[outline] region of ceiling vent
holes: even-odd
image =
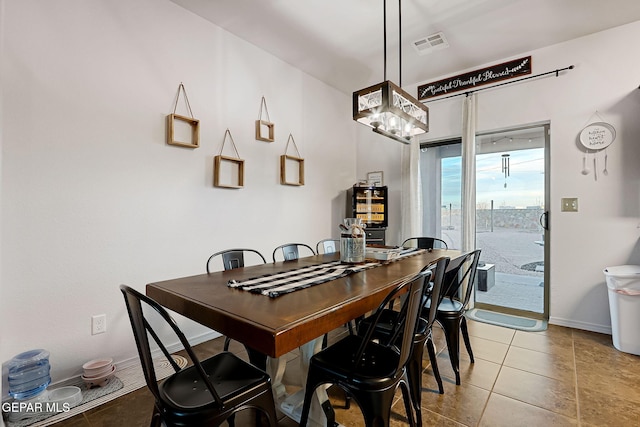
[[[413,42],[412,45],[419,55],[425,55],[437,50],[448,48],[449,44],[442,32],[439,32],[420,39]]]

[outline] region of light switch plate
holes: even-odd
[[[578,210],[578,199],[576,198],[562,198],[561,201],[561,211],[564,212],[577,212]]]

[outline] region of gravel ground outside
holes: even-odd
[[[477,247],[481,249],[481,262],[495,265],[495,285],[484,292],[476,290],[476,301],[485,303],[537,312],[543,312],[544,297],[543,292],[543,270],[544,248],[540,244],[542,237],[541,232],[535,231],[494,228],[494,232],[477,232]],[[443,239],[448,243],[450,248],[461,248],[461,237],[460,230],[442,230]]]

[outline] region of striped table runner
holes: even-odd
[[[330,262],[303,267],[296,269],[278,273],[265,275],[240,281],[231,280],[226,284],[230,287],[268,296],[272,298],[320,284],[356,273],[361,271],[379,266],[383,264],[381,261],[373,261],[360,264],[343,264],[339,260]],[[405,256],[416,254],[418,250],[404,255]]]
[[[261,276],[240,281],[236,281],[232,280],[228,282],[228,287],[237,288],[254,293],[259,293],[268,296],[272,298],[340,278],[363,270],[381,265],[380,262],[370,262],[355,265],[343,264],[339,260],[326,263],[318,264],[278,273]]]

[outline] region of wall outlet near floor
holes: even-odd
[[[92,316],[91,321],[92,335],[101,334],[106,332],[106,314],[99,314],[101,315],[96,315]]]
[[[576,198],[561,198],[561,211],[564,212],[577,212],[578,210],[578,199]]]

